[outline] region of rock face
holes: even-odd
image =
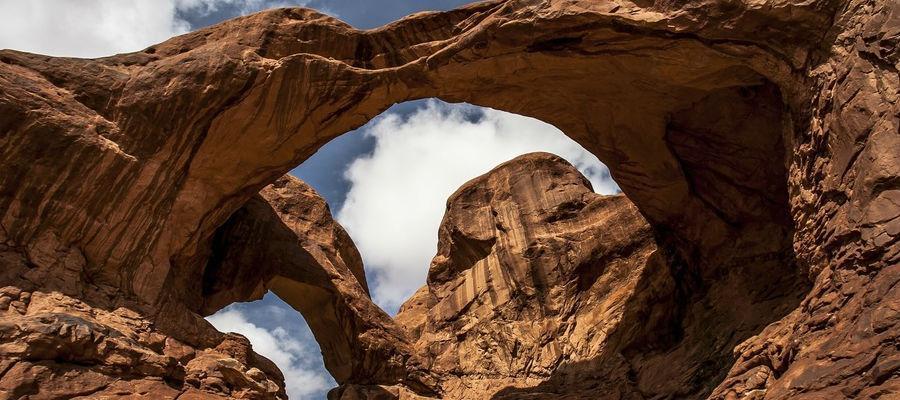
[[[403,306],[396,319],[410,331],[418,351],[442,381],[442,393],[447,399],[485,398],[508,399],[531,398],[596,398],[599,392],[613,398],[643,398],[659,396],[694,398],[706,395],[733,362],[732,348],[766,325],[772,315],[784,315],[797,305],[804,288],[797,278],[750,276],[740,269],[709,280],[714,284],[698,305],[682,286],[683,272],[678,256],[658,242],[651,227],[625,195],[603,196],[593,193],[587,180],[575,168],[557,157],[542,152],[519,157],[464,185],[450,198],[440,232],[438,252],[429,271],[428,284]],[[767,282],[765,291],[743,289],[748,278]]]
[[[589,182],[572,166],[555,155],[536,153],[519,157],[464,185],[450,198],[440,230],[439,252],[432,262],[427,284],[405,303],[396,319],[414,335],[418,352],[427,356],[432,371],[444,379],[444,398],[490,398],[498,391],[532,387],[561,371],[564,366],[588,362],[621,345],[612,340],[633,301],[640,301],[652,291],[672,290],[665,256],[660,253],[648,224],[624,195],[604,196],[593,193]],[[653,315],[650,325],[663,315]],[[516,395],[499,397],[522,398]]]
[[[214,238],[209,264],[205,268],[204,285],[205,313],[211,313],[234,301],[260,299],[270,289],[303,315],[321,347],[326,367],[339,382],[369,383],[402,383],[427,393],[431,378],[421,367],[408,345],[406,336],[387,315],[370,300],[360,255],[346,232],[332,219],[326,202],[306,184],[296,178],[284,176],[262,190],[233,215],[217,232]]]
[[[156,398],[163,399],[186,398],[247,398],[266,399],[285,398],[283,376],[272,362],[252,352],[249,340],[233,334],[223,335],[199,319],[189,326],[198,339],[206,335],[205,344],[189,345],[160,331],[149,318],[126,307],[106,309],[57,292],[24,291],[14,285],[0,289],[0,399],[119,398]]]
[[[368,304],[353,259],[338,231],[328,228],[289,251],[310,254],[316,271],[342,271],[328,280],[285,272],[297,264],[241,248],[226,230],[265,222],[255,232],[294,234],[314,217],[283,217],[275,203],[265,220],[235,221],[260,199],[258,193],[334,137],[360,125],[395,102],[427,97],[468,102],[535,117],[555,125],[606,163],[622,189],[648,223],[672,282],[659,301],[634,302],[636,319],[620,321],[622,340],[604,360],[549,377],[548,383],[516,389],[522,397],[564,387],[583,392],[628,370],[623,386],[611,392],[599,386],[594,396],[704,398],[890,398],[898,389],[898,300],[900,296],[900,151],[898,85],[900,5],[891,0],[733,1],[551,1],[508,0],[483,2],[449,12],[417,14],[375,30],[360,31],[330,17],[304,9],[278,9],[243,17],[172,39],[139,52],[92,60],[50,57],[0,50],[0,287],[7,287],[3,342],[16,355],[17,337],[33,337],[29,323],[10,323],[33,314],[20,292],[36,297],[61,295],[92,313],[127,308],[159,334],[201,351],[218,348],[223,339],[198,317],[228,303],[253,298],[266,286],[291,299],[296,309],[309,310],[309,301],[327,299],[335,305],[320,317],[326,332],[342,332],[328,346],[329,367],[347,388],[381,385],[399,393],[433,394],[442,388],[421,362],[448,368],[442,351],[411,355],[402,330]],[[435,272],[430,286],[439,298],[486,244],[477,240]],[[271,280],[237,284],[247,254],[276,262]],[[146,373],[94,368],[100,375],[137,379]],[[664,308],[666,325],[645,324],[656,304]],[[109,320],[80,317],[106,332]],[[550,306],[542,300],[524,308],[533,313]],[[146,367],[151,376],[168,377],[165,368]],[[73,383],[64,385],[69,394],[90,392]],[[54,319],[42,319],[40,331],[53,331]],[[453,339],[449,344],[467,349],[469,341]],[[132,348],[165,351],[139,342]],[[91,365],[120,365],[106,358]],[[239,361],[249,371],[255,357]],[[339,242],[315,245],[328,236]],[[516,254],[512,248],[490,254]]]
[[[247,339],[235,334],[223,335],[195,314],[167,310],[155,316],[140,305],[119,298],[104,302],[89,295],[90,282],[84,282],[83,259],[76,254],[44,255],[51,247],[46,243],[20,252],[8,243],[1,245],[5,281],[17,284],[0,289],[0,372],[0,398],[69,398],[73,397],[112,398],[131,396],[154,398],[285,398],[283,377],[274,364],[253,352]],[[428,379],[427,372],[417,367],[402,332],[398,330],[389,317],[369,300],[360,257],[347,233],[333,221],[325,201],[302,181],[286,176],[267,186],[230,217],[213,238],[203,279],[203,304],[195,305],[201,314],[209,314],[233,302],[259,299],[270,289],[295,306],[310,324],[326,356],[326,365],[337,379],[366,383],[371,376],[380,376],[379,382],[396,383],[423,389],[416,377]],[[90,298],[88,303],[72,296]]]

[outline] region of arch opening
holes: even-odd
[[[522,26],[504,25],[476,33],[490,37],[468,40],[472,47],[448,48],[425,59],[404,53],[388,58],[377,49],[370,49],[371,62],[362,62],[348,55],[326,53],[333,59],[347,61],[336,68],[317,58],[283,64],[269,76],[269,87],[251,90],[238,105],[219,115],[212,128],[217,134],[209,148],[222,144],[273,155],[256,171],[234,170],[235,174],[218,180],[222,188],[234,185],[244,190],[218,210],[239,206],[243,195],[272,181],[336,136],[365,123],[392,104],[413,99],[435,97],[452,103],[463,102],[536,118],[556,126],[609,166],[618,184],[651,225],[667,260],[669,278],[657,303],[667,309],[654,308],[648,303],[635,306],[633,317],[639,320],[650,315],[666,315],[639,332],[624,331],[610,354],[631,353],[623,370],[639,369],[625,390],[633,392],[678,392],[694,398],[710,392],[732,358],[733,347],[797,306],[808,286],[803,271],[795,264],[791,242],[793,229],[787,197],[787,149],[794,131],[787,102],[779,88],[777,72],[767,77],[737,58],[689,38],[671,40],[637,31],[578,26],[566,32],[566,39],[534,37],[515,31]],[[707,366],[689,369],[677,376],[666,375],[672,362]],[[308,71],[319,67],[332,71],[327,80],[308,82]],[[506,37],[528,37],[528,43],[520,53],[506,51],[523,43],[505,43]],[[379,380],[365,374],[365,378],[351,373],[339,382],[371,383]],[[577,385],[583,369],[576,368],[557,379]],[[707,331],[703,322],[722,317],[720,332]],[[273,46],[271,56],[291,54],[298,48]],[[731,307],[715,303],[727,294],[740,299]],[[267,139],[261,143],[241,135],[250,130]],[[304,112],[292,112],[285,104],[307,104]],[[325,104],[303,103],[320,95]],[[205,155],[201,147],[198,158],[219,164]],[[753,54],[778,64],[769,54]],[[666,384],[656,385],[659,376],[667,376]],[[387,375],[403,375],[399,366]],[[262,107],[269,110],[265,115],[253,114]],[[308,92],[292,86],[299,81]],[[201,225],[200,232],[215,225]],[[644,360],[647,351],[656,354]]]
[[[449,104],[433,99],[400,104],[391,108],[359,129],[333,140],[291,173],[314,185],[324,199],[315,199],[316,207],[285,207],[283,203],[272,205],[272,196],[262,195],[270,204],[254,199],[237,211],[214,235],[211,254],[204,273],[203,297],[208,300],[205,313],[218,312],[210,317],[214,321],[223,319],[222,312],[233,320],[234,306],[218,310],[237,297],[245,302],[266,292],[284,299],[283,307],[292,307],[308,321],[327,356],[339,355],[326,361],[333,373],[346,379],[354,373],[340,368],[351,363],[345,356],[352,353],[350,336],[335,340],[354,328],[343,325],[347,320],[335,306],[347,300],[334,299],[347,294],[318,269],[322,263],[307,246],[297,246],[297,241],[309,241],[310,237],[298,237],[282,214],[286,212],[297,218],[310,218],[303,212],[328,212],[325,203],[334,211],[335,220],[347,228],[365,258],[364,239],[370,240],[402,230],[411,230],[412,234],[395,238],[409,251],[419,256],[406,264],[389,264],[376,269],[367,263],[368,279],[357,277],[366,292],[371,284],[374,302],[393,315],[402,303],[424,284],[429,264],[437,249],[438,228],[448,197],[463,183],[518,155],[541,150],[562,154],[581,169],[596,189],[610,194],[618,191],[607,170],[596,158],[555,128],[534,119],[463,104]],[[373,208],[385,202],[377,198],[375,203],[347,205],[346,200],[365,201],[372,188],[354,191],[354,186],[374,180],[385,190],[392,191],[402,187],[410,188],[403,195],[414,201],[379,210],[384,215],[372,215]],[[352,212],[357,221],[377,224],[379,216],[392,220],[402,213],[415,213],[388,232],[357,232],[341,216],[341,212]],[[346,182],[335,181],[354,168],[358,171],[375,171],[375,175],[352,176],[349,172]],[[280,215],[286,229],[262,232]],[[400,160],[417,173],[405,174],[396,159],[413,152],[415,157]],[[256,302],[241,306],[245,312],[272,304]],[[431,185],[415,188],[423,177],[435,180]],[[378,295],[399,289],[405,292],[386,298]],[[380,271],[396,274],[382,281],[377,278]],[[417,202],[427,208],[410,210]],[[290,183],[276,182],[275,186],[290,187]],[[312,219],[317,219],[332,216],[316,214]],[[390,282],[398,276],[402,277],[401,282]],[[308,198],[319,197],[312,193],[305,193]]]
[[[338,361],[330,369],[341,384],[411,383],[423,392],[437,388],[413,350],[391,319],[364,298],[365,288],[350,253],[331,252],[315,241],[304,242],[304,255],[234,270],[259,247],[215,244],[232,237],[222,232],[270,219],[265,235],[283,235],[295,248],[304,221],[289,220],[258,193],[329,140],[363,123],[395,102],[431,97],[486,106],[551,122],[609,165],[618,183],[648,221],[665,260],[659,280],[645,280],[651,289],[629,303],[627,318],[636,323],[614,332],[608,349],[579,368],[567,364],[545,380],[550,386],[507,388],[499,396],[552,388],[552,382],[579,383],[621,373],[621,393],[679,393],[692,398],[710,392],[736,344],[795,306],[805,291],[804,268],[793,261],[791,211],[787,205],[786,164],[812,166],[816,161],[793,160],[791,113],[808,100],[793,74],[803,64],[809,39],[823,36],[773,29],[758,40],[730,40],[760,26],[775,27],[771,14],[734,15],[733,33],[697,25],[675,33],[675,18],[653,22],[633,19],[632,9],[606,10],[565,3],[561,11],[526,2],[485,2],[454,12],[423,15],[372,31],[356,31],[337,21],[308,10],[275,10],[174,39],[146,51],[99,60],[59,60],[8,51],[2,52],[2,73],[18,82],[7,89],[10,137],[24,144],[8,149],[8,160],[38,160],[33,163],[14,163],[4,177],[11,194],[3,199],[15,228],[1,233],[7,242],[24,248],[41,239],[51,248],[76,248],[85,275],[104,289],[93,299],[137,303],[172,336],[183,326],[196,327],[189,312],[208,313],[234,301],[263,295],[269,267],[312,257],[335,274],[297,274],[290,281],[352,294],[333,318],[342,326],[385,335],[366,337],[366,346],[337,336],[335,347],[350,346],[352,355],[334,354]],[[84,180],[59,183],[49,171],[84,176]],[[83,190],[82,181],[117,189],[110,194]],[[236,221],[255,201],[264,215]],[[77,120],[57,117],[56,110],[77,110]],[[65,148],[64,157],[47,157],[46,148]],[[44,289],[79,291],[51,281]],[[322,237],[339,241],[340,232],[330,228]],[[623,354],[611,372],[604,360]],[[771,41],[771,35],[791,37],[782,46]],[[205,278],[211,270],[231,284]],[[691,366],[683,371],[670,371],[673,364]],[[363,360],[349,368],[343,360]],[[211,346],[197,337],[191,344]],[[777,376],[780,365],[766,366]]]
[[[248,339],[255,352],[271,360],[281,371],[284,376],[286,394],[293,399],[314,399],[325,398],[328,390],[337,384],[323,365],[320,347],[303,316],[298,314],[293,308],[270,291],[262,299],[244,303],[234,303],[206,318],[218,331],[239,333]]]
[[[728,86],[708,92],[686,105],[666,113],[660,122],[623,127],[627,131],[653,127],[639,136],[615,134],[613,138],[598,138],[581,129],[570,135],[602,158],[609,159],[614,176],[622,176],[622,186],[653,228],[662,261],[656,267],[665,273],[645,276],[637,287],[644,292],[629,300],[622,322],[610,336],[610,349],[592,358],[563,364],[541,384],[530,388],[510,387],[500,390],[495,398],[515,398],[526,393],[538,393],[563,386],[574,388],[584,385],[586,375],[598,380],[625,371],[626,391],[648,394],[677,393],[688,398],[702,398],[713,390],[733,363],[733,348],[795,308],[808,290],[805,272],[795,263],[791,244],[792,226],[787,198],[786,139],[791,133],[788,113],[777,87],[765,80],[756,80],[753,85]],[[610,152],[606,145],[612,142],[631,151],[652,148],[658,153]],[[611,360],[616,354],[624,357],[626,365]],[[672,363],[689,366],[674,373]],[[288,303],[305,302],[296,296]],[[295,288],[282,290],[287,297]]]
[[[291,172],[316,188],[328,200],[335,218],[349,233],[362,254],[374,301],[393,316],[400,305],[424,284],[428,267],[437,250],[438,230],[449,197],[466,182],[483,174],[500,164],[526,153],[543,151],[559,155],[574,165],[590,180],[595,192],[613,195],[619,191],[608,170],[598,159],[554,127],[535,119],[466,104],[452,104],[431,99],[397,104],[362,127],[330,142],[315,155]],[[336,166],[332,156],[345,160],[342,165]]]

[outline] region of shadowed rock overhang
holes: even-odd
[[[900,275],[900,179],[897,78],[900,7],[893,1],[609,1],[508,1],[488,1],[448,12],[418,14],[374,30],[360,31],[330,17],[305,9],[279,9],[246,16],[168,40],[144,51],[91,60],[52,57],[0,50],[0,249],[6,254],[0,281],[20,307],[28,304],[21,293],[61,293],[100,310],[132,309],[165,334],[198,349],[222,347],[222,337],[212,333],[198,315],[258,293],[222,291],[212,304],[205,296],[216,283],[205,271],[216,256],[217,231],[264,188],[331,139],[361,125],[396,102],[427,97],[468,102],[534,117],[555,125],[602,160],[652,229],[655,243],[666,252],[677,301],[675,336],[659,343],[640,341],[622,350],[628,360],[661,353],[709,333],[699,328],[725,315],[734,333],[711,353],[732,354],[727,363],[692,366],[705,381],[675,379],[680,388],[647,387],[640,368],[629,375],[641,396],[680,393],[691,396],[822,397],[874,397],[897,390],[897,304]],[[341,384],[404,384],[425,395],[441,390],[416,357],[399,351],[388,369],[370,369],[371,363],[329,365]],[[711,302],[734,289],[759,299],[796,298],[797,304],[768,320],[721,313]],[[155,374],[173,382],[189,382],[178,371]],[[243,362],[271,370],[242,352]],[[151,341],[148,349],[162,352],[166,345]],[[298,310],[308,306],[283,294]]]

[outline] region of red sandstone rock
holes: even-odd
[[[600,358],[615,364],[614,354],[623,351],[622,330],[635,330],[634,304],[643,302],[649,293],[673,289],[665,257],[654,241],[652,229],[624,195],[604,196],[593,193],[587,180],[575,168],[555,155],[534,153],[514,159],[469,182],[450,197],[441,227],[438,253],[430,267],[428,284],[403,306],[396,319],[417,337],[416,348],[427,357],[433,372],[444,378],[443,393],[445,399],[488,398],[520,398],[526,395],[515,388],[531,388],[553,377],[558,379],[580,365]],[[576,394],[577,384],[555,388],[556,393]],[[583,394],[585,398],[594,398],[601,383],[593,380],[594,390]],[[624,370],[617,376],[606,376],[607,380],[627,381]],[[661,315],[641,321],[650,328]],[[641,309],[651,310],[655,305],[641,304]]]
[[[358,126],[395,102],[425,97],[468,102],[532,116],[554,124],[608,164],[616,180],[652,228],[657,248],[666,253],[674,296],[638,304],[662,304],[670,317],[665,328],[635,322],[635,343],[621,350],[618,365],[638,366],[620,391],[602,393],[724,398],[889,398],[898,392],[897,337],[900,259],[898,50],[899,5],[889,0],[619,2],[506,0],[481,3],[450,12],[419,14],[375,30],[358,31],[334,19],[308,10],[281,9],[243,17],[172,39],[140,52],[93,60],[50,57],[0,50],[0,287],[15,287],[0,300],[6,337],[42,339],[57,322],[31,313],[32,299],[16,297],[14,290],[57,296],[62,316],[129,309],[158,335],[128,347],[128,354],[160,353],[170,337],[201,353],[223,341],[197,315],[257,292],[221,290],[219,299],[203,297],[217,231],[256,194],[332,138]],[[73,394],[110,390],[97,385],[123,376],[118,362],[76,349],[65,351],[110,368],[60,376],[54,366],[2,359],[2,390]],[[350,370],[348,384],[395,386],[409,375],[426,375],[417,363],[392,358],[384,376],[352,361],[338,350],[332,370]],[[151,391],[169,364],[152,357],[128,377]],[[572,390],[588,390],[621,368],[583,367]],[[387,333],[373,354],[406,354],[402,341]],[[565,376],[531,388],[535,393],[573,383]],[[2,340],[12,357],[19,357],[23,340]],[[211,392],[191,387],[184,396]],[[653,307],[635,312],[653,315]]]
[[[404,384],[425,392],[433,382],[409,347],[406,335],[391,318],[373,303],[368,296],[361,258],[347,233],[332,219],[326,203],[312,188],[296,178],[285,176],[265,188],[234,214],[218,231],[213,241],[211,262],[206,266],[204,291],[205,307],[210,313],[236,300],[258,299],[270,289],[303,315],[322,349],[326,367],[338,382]]]
[[[207,333],[220,342],[217,347],[196,351],[173,338],[162,335],[146,317],[126,308],[107,310],[56,292],[27,292],[15,287],[5,287],[0,290],[4,294],[19,293],[20,298],[29,297],[22,307],[11,307],[0,312],[0,399],[111,398],[138,398],[173,399],[188,391],[197,391],[195,398],[211,399],[221,397],[267,399],[284,398],[283,378],[273,363],[251,352],[248,340],[235,334],[223,336],[207,325]]]

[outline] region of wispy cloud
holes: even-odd
[[[336,218],[349,232],[364,257],[372,282],[374,301],[390,312],[395,312],[403,301],[424,283],[429,264],[436,251],[437,231],[444,212],[447,198],[465,182],[518,155],[536,151],[547,151],[563,157],[581,170],[591,181],[596,192],[615,193],[619,188],[609,176],[608,169],[595,157],[554,127],[535,119],[495,110],[432,101],[405,119],[397,114],[384,115],[366,129],[365,133],[377,139],[374,152],[353,162],[345,175],[352,185]]]
[[[291,399],[311,399],[315,396],[319,396],[334,384],[331,378],[324,375],[318,367],[321,363],[321,356],[317,349],[313,348],[309,342],[300,340],[291,333],[284,326],[277,325],[277,321],[273,321],[275,328],[267,328],[251,323],[243,313],[234,307],[229,307],[207,318],[218,330],[225,332],[233,332],[241,334],[250,340],[254,351],[272,360],[279,368],[285,376],[286,390]],[[260,306],[260,311],[272,311],[276,315],[283,315],[281,308],[270,306]]]

